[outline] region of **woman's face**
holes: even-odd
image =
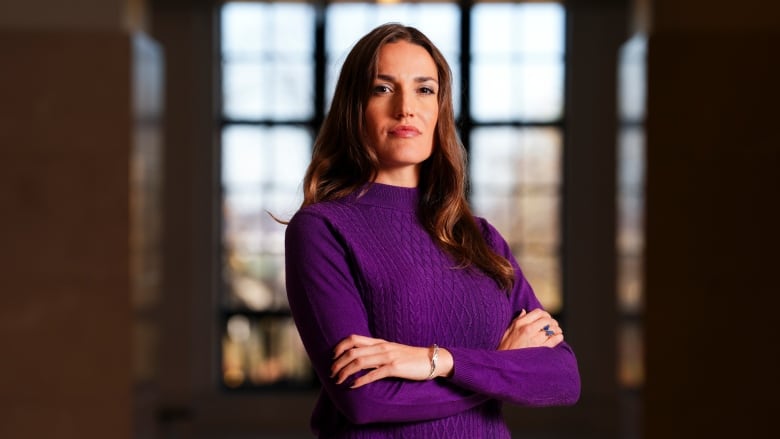
[[[374,80],[365,115],[368,147],[373,148],[380,162],[376,182],[399,186],[414,187],[418,184],[420,164],[432,154],[435,131],[439,112],[438,97],[439,89],[437,68],[433,59],[422,46],[403,41],[386,44],[380,48],[377,61],[377,74]]]

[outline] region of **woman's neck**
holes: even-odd
[[[375,181],[377,183],[394,186],[410,188],[417,187],[419,182],[419,177],[420,169],[418,165],[413,167],[405,167],[396,169],[380,170],[377,174]]]

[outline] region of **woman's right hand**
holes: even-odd
[[[555,319],[547,312],[539,308],[528,313],[524,310],[516,317],[512,321],[506,330],[499,345],[498,350],[507,350],[534,347],[554,347],[564,340],[562,330]]]
[[[331,368],[331,375],[338,385],[345,382],[348,378],[358,372],[366,370],[365,374],[359,377],[351,384],[351,388],[356,388],[375,381],[390,377],[400,378],[417,381],[422,381],[441,376],[448,376],[452,373],[453,363],[451,354],[444,348],[439,349],[439,360],[435,369],[431,372],[431,347],[418,347],[395,343],[380,339],[353,334],[345,338],[337,344],[334,350],[334,362]]]

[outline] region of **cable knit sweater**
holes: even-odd
[[[356,193],[339,200],[319,203],[303,208],[292,217],[286,232],[286,268],[287,290],[291,311],[313,366],[323,386],[311,420],[312,429],[319,438],[432,438],[495,439],[511,437],[501,414],[502,401],[527,406],[571,405],[579,398],[580,380],[575,356],[565,341],[554,348],[541,347],[502,351],[496,349],[511,319],[523,309],[528,311],[541,307],[504,239],[486,220],[477,218],[489,246],[512,262],[516,272],[515,286],[508,296],[490,277],[474,268],[456,268],[456,260],[439,248],[421,225],[416,214],[419,197],[417,190],[373,183],[361,197]],[[385,379],[351,390],[347,383],[337,386],[329,375],[335,344],[352,333],[423,347],[436,343],[450,351],[455,363],[452,377],[425,381]]]

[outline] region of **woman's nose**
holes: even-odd
[[[396,95],[395,109],[396,117],[399,118],[405,118],[414,116],[413,103],[413,96],[411,96],[407,93],[400,93]]]

